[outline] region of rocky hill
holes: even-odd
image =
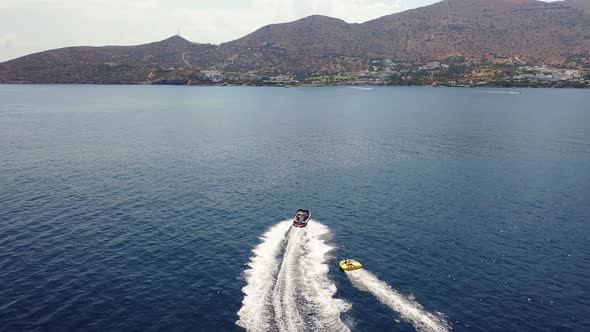
[[[189,65],[187,54],[197,55],[202,65],[207,66],[213,66],[218,63],[219,56],[213,52],[218,47],[211,45],[192,43],[178,36],[174,36],[163,41],[136,46],[75,47],[71,47],[33,54],[0,64],[0,81],[4,80],[9,82],[52,83],[120,83],[143,82],[155,72],[166,72]]]
[[[564,3],[565,4],[571,6],[571,7],[580,9],[590,14],[590,1],[586,0],[565,0]]]
[[[496,56],[516,56],[524,61],[562,63],[567,62],[569,54],[588,54],[590,47],[590,18],[580,10],[563,3],[548,3],[532,0],[446,0],[433,5],[383,17],[361,24],[348,24],[342,21],[325,17],[313,16],[294,22],[267,26],[247,36],[224,45],[263,49],[272,48],[284,50],[290,54],[301,53],[311,56],[331,56],[340,55],[365,58],[404,58],[416,61],[443,60],[453,56],[461,56],[472,62],[492,61]]]
[[[590,40],[585,38],[590,30],[590,19],[581,11],[563,4],[554,4],[531,0],[447,0],[428,7],[384,17],[364,24],[375,36],[384,35],[373,40],[371,51],[380,52],[384,56],[396,55],[413,59],[432,59],[443,60],[450,56],[462,56],[472,62],[481,62],[493,60],[497,55],[512,57],[516,56],[525,61],[559,63],[566,62],[569,55],[582,53],[587,54],[590,49]]]
[[[34,54],[0,64],[0,82],[47,83],[136,83],[192,80],[198,78],[204,68],[229,72],[254,72],[262,75],[332,73],[366,70],[370,61],[376,59],[402,59],[409,62],[424,63],[431,61],[460,61],[467,65],[501,62],[537,64],[549,64],[579,68],[590,63],[590,29],[589,0],[568,0],[550,3],[533,0],[445,0],[430,6],[415,9],[383,17],[360,24],[350,24],[338,19],[322,16],[312,16],[290,23],[268,25],[242,38],[219,45],[199,44],[190,42],[178,36],[154,43],[136,46],[72,47]]]

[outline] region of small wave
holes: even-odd
[[[448,323],[443,316],[439,313],[434,314],[426,311],[424,307],[411,298],[403,295],[384,282],[380,280],[374,275],[363,269],[362,270],[350,271],[346,273],[347,277],[351,280],[352,284],[359,289],[373,294],[378,300],[400,315],[402,319],[412,324],[418,331],[427,332],[448,332],[450,328]]]

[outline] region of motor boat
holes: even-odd
[[[340,268],[344,271],[351,271],[360,269],[363,267],[361,263],[355,260],[351,259],[344,259],[346,260],[342,260],[339,264]]]
[[[299,209],[296,214],[293,221],[293,226],[299,228],[303,228],[307,226],[307,224],[311,217],[311,214],[309,210]]]

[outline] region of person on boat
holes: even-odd
[[[346,263],[348,266],[348,267],[352,269],[353,267],[354,269],[354,265],[351,261],[351,260],[348,259],[346,262]]]

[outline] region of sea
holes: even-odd
[[[48,85],[0,85],[0,331],[470,331],[590,331],[590,90],[393,87],[317,87],[313,88]],[[306,228],[292,228],[290,220],[299,208],[309,209],[313,217]],[[362,270],[343,272],[337,263],[345,258],[361,261]]]

